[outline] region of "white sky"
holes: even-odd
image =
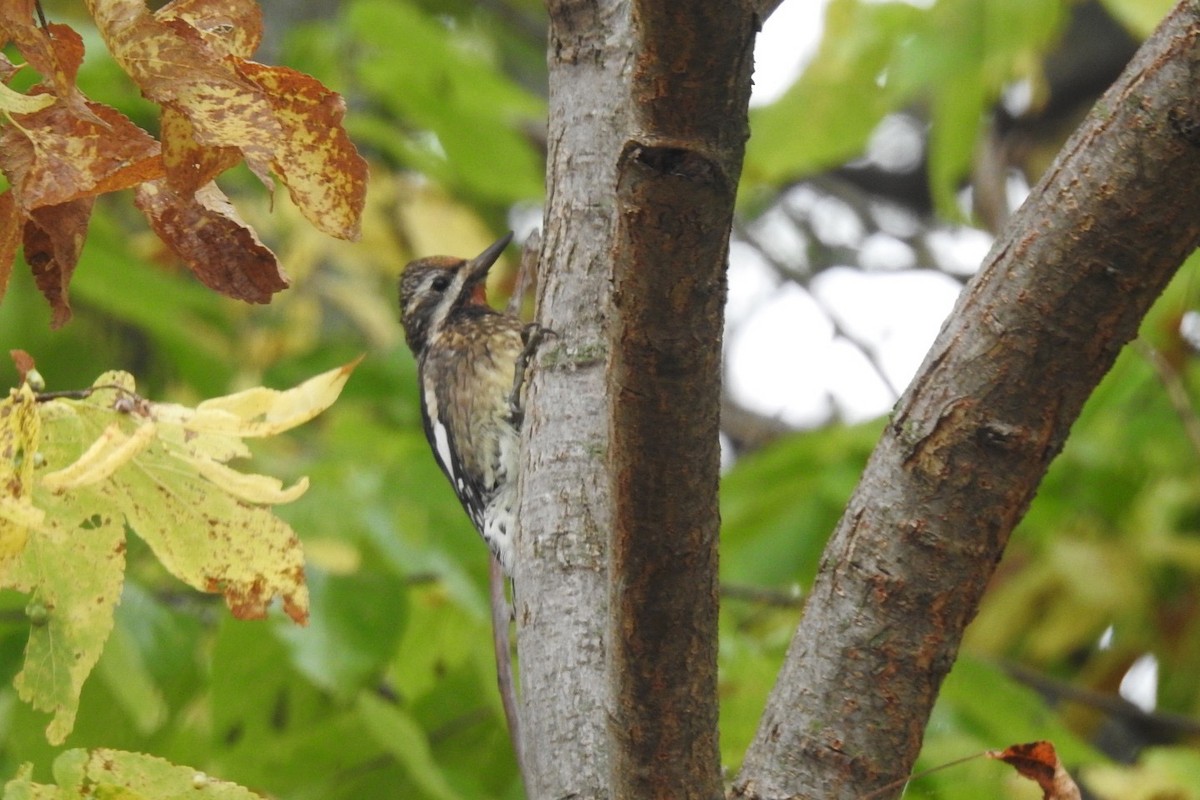
[[[858,244],[882,264],[876,272],[834,267],[813,280],[810,293],[780,278],[750,246],[736,245],[731,249],[729,305],[727,311],[728,382],[735,400],[752,410],[777,417],[792,425],[811,426],[828,420],[831,411],[852,422],[885,414],[916,371],[960,291],[958,282],[931,270],[907,270],[914,260],[910,249],[899,240],[885,236],[865,237],[857,217],[831,212],[820,223],[848,245]],[[786,0],[768,20],[758,38],[752,106],[770,103],[786,90],[815,53],[820,37],[826,0]],[[963,272],[972,272],[985,255],[991,239],[966,228],[958,233],[939,232],[927,242],[930,248],[958,264]],[[781,261],[803,244],[783,224],[764,231],[765,243]],[[869,348],[886,381],[858,346],[835,334],[833,314],[841,329]]]
[[[786,0],[768,19],[758,36],[755,53],[754,87],[751,100],[751,106],[766,104],[778,98],[788,87],[814,54],[820,37],[825,7],[829,0]]]

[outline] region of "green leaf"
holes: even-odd
[[[27,610],[31,623],[24,666],[14,681],[21,698],[38,709],[55,714],[45,733],[51,743],[61,743],[73,726],[82,684],[98,660],[113,624],[113,608],[119,598],[124,570],[124,524],[110,512],[79,513],[73,507],[59,506],[48,508],[45,523],[31,535],[23,553],[13,563],[4,578],[4,585],[31,594]],[[104,508],[87,502],[95,499],[90,492],[81,492],[76,498],[87,508]]]
[[[722,581],[753,586],[789,586],[796,583],[807,584],[815,574],[826,540],[833,530],[879,436],[880,422],[853,427],[835,427],[789,437],[741,461],[723,478],[721,491],[722,537],[721,577]]]
[[[777,102],[752,112],[750,120],[752,135],[747,147],[744,174],[746,181],[773,183],[808,174],[845,162],[861,153],[872,130],[885,114],[907,99],[897,93],[885,75],[899,41],[918,24],[923,12],[907,3],[863,3],[856,0],[833,0],[827,8],[823,37],[817,55],[795,84]]]
[[[167,710],[163,695],[153,679],[130,633],[120,625],[115,625],[96,668],[98,675],[106,684],[139,733],[149,733],[159,728],[166,718]]]
[[[273,629],[291,648],[293,661],[299,669],[317,684],[338,695],[349,696],[382,672],[393,657],[405,625],[408,604],[406,586],[403,578],[387,572],[364,569],[350,575],[332,575],[319,570],[310,571],[308,578],[311,608],[309,625],[304,628],[280,624]]]
[[[357,706],[359,713],[376,741],[390,752],[424,793],[437,800],[459,800],[460,796],[451,786],[433,757],[426,734],[409,714],[394,704],[390,704],[375,695],[363,692],[359,696]]]
[[[507,79],[497,67],[479,54],[480,42],[456,34],[406,2],[392,0],[358,0],[346,12],[347,32],[354,36],[358,58],[355,61],[356,74],[372,98],[409,126],[410,130],[390,125],[384,135],[371,136],[373,143],[389,150],[410,165],[452,186],[491,202],[510,202],[539,197],[543,192],[543,162],[521,127],[542,120],[546,110],[542,101]],[[385,132],[378,123],[350,122],[352,129],[362,133]]]
[[[1178,746],[1149,748],[1141,752],[1135,766],[1110,764],[1092,765],[1083,770],[1085,784],[1099,797],[1119,797],[1125,800],[1200,800],[1200,754],[1193,748]]]
[[[1147,38],[1167,14],[1176,5],[1175,0],[1102,0],[1102,4],[1111,15],[1125,26],[1132,34],[1140,39]]]

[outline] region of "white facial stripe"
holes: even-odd
[[[436,331],[440,329],[456,299],[460,294],[468,276],[468,270],[460,269],[451,273],[452,279],[450,284],[444,291],[434,311],[430,316],[429,331]],[[431,273],[426,279],[423,288],[425,293],[433,293],[432,284],[435,279],[446,274],[446,272]]]

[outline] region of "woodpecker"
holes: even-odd
[[[436,459],[474,525],[510,577],[513,569],[516,493],[525,364],[541,332],[537,325],[525,325],[517,317],[494,310],[487,304],[485,284],[488,272],[513,236],[509,233],[471,260],[436,255],[414,261],[405,267],[399,285],[400,315],[407,342],[417,362],[423,429]]]

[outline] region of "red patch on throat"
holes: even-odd
[[[469,299],[468,304],[473,305],[487,305],[486,284],[481,281],[472,291]]]

